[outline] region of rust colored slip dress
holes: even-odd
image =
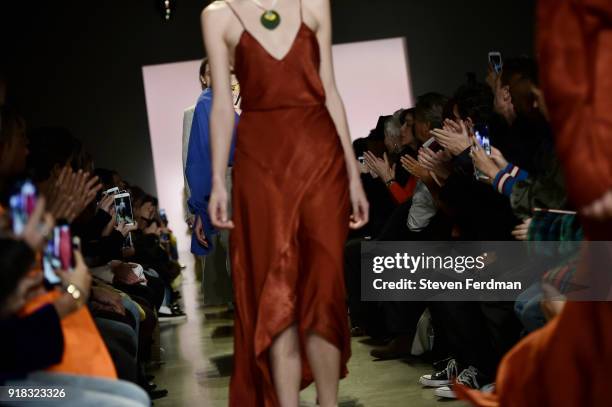
[[[343,271],[343,248],[347,236],[350,204],[347,173],[342,146],[334,123],[325,105],[325,93],[319,74],[320,54],[316,35],[303,21],[300,1],[300,27],[288,53],[280,60],[274,57],[251,35],[237,11],[227,3],[244,29],[235,51],[235,72],[239,81],[243,98],[241,119],[238,128],[233,173],[233,220],[236,225],[229,238],[236,306],[234,337],[234,368],[230,385],[230,406],[260,406],[272,407],[278,405],[269,360],[269,350],[276,336],[295,323],[299,329],[302,367],[302,389],[313,381],[304,346],[307,334],[318,334],[341,351],[341,376],[346,374],[346,364],[350,356],[350,343]]]

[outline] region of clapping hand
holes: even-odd
[[[437,152],[433,152],[429,147],[424,147],[419,150],[418,159],[419,164],[425,169],[435,174],[440,179],[444,180],[448,178],[450,174],[450,171],[446,164],[451,158],[450,154],[445,150],[441,150]]]
[[[471,144],[469,132],[463,120],[457,121],[446,119],[443,124],[443,129],[434,129],[430,131],[430,133],[440,145],[454,156],[461,154],[465,150],[470,147]]]
[[[50,182],[44,193],[49,201],[49,209],[56,219],[65,219],[70,223],[91,203],[102,186],[99,182],[99,178],[81,170],[74,172],[71,167],[65,166],[60,172],[55,181]]]
[[[372,152],[366,151],[364,155],[365,162],[370,171],[376,174],[381,179],[383,183],[387,183],[395,178],[395,163],[391,166],[389,163],[388,158],[386,153],[383,154],[383,158],[376,157]]]
[[[399,158],[403,168],[407,171],[412,175],[421,180],[429,176],[429,172],[415,159],[409,155],[405,155]]]

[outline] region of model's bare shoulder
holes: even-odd
[[[304,16],[307,21],[305,21],[314,27],[318,28],[321,22],[329,20],[330,6],[330,0],[302,0],[302,3],[304,11]]]
[[[202,14],[202,20],[209,19],[211,20],[221,18],[228,16],[230,12],[229,7],[226,1],[216,0],[203,9]]]

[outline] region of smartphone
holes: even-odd
[[[491,145],[489,135],[488,128],[485,124],[485,126],[476,126],[474,130],[475,137],[480,146],[481,146],[487,155],[491,156]],[[488,179],[488,177],[483,174],[478,170],[474,168],[474,175],[477,180],[483,179]]]
[[[503,66],[503,62],[502,57],[500,52],[496,51],[492,51],[488,53],[488,60],[490,65],[493,69],[498,75],[502,72]]]
[[[168,222],[167,214],[165,210],[166,209],[160,209],[159,212],[160,218],[163,224],[167,226]]]
[[[16,193],[9,198],[10,211],[10,215],[13,233],[18,236],[22,234],[28,221],[36,206],[37,196],[36,188],[32,182],[28,180],[26,180],[18,186]]]
[[[102,196],[113,195],[115,195],[119,193],[120,192],[118,187],[114,187],[102,192]]]
[[[168,220],[166,212],[164,209],[160,209],[159,212],[160,219],[162,223],[163,226],[166,227],[168,226]],[[170,236],[166,229],[164,229],[164,233],[163,231],[160,236],[160,240],[163,242],[169,242],[170,240]]]
[[[443,147],[436,141],[434,137],[432,137],[429,139],[424,143],[423,143],[422,147],[431,149],[433,152],[437,152],[443,149]]]
[[[133,242],[132,235],[131,231],[124,240],[123,244],[123,248],[130,248],[134,247]]]
[[[114,196],[115,202],[116,216],[116,220],[117,224],[124,222],[128,225],[132,225],[135,223],[133,214],[131,201],[131,197],[129,193],[119,193]]]
[[[74,267],[73,248],[73,240],[71,234],[70,226],[67,223],[63,222],[54,227],[52,234],[47,244],[43,253],[43,269],[44,277],[50,285],[60,284],[61,280],[54,271],[59,270],[71,271]]]

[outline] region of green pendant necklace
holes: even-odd
[[[273,30],[277,28],[280,24],[281,18],[278,12],[274,10],[274,8],[279,0],[275,0],[270,8],[265,8],[259,0],[252,0],[256,6],[264,11],[260,19],[261,24],[268,30]]]

